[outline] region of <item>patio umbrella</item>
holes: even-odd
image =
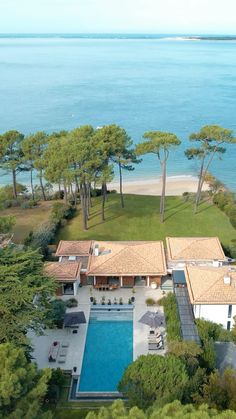
[[[160,327],[164,322],[164,317],[163,313],[159,312],[155,312],[147,311],[141,318],[139,321],[140,322],[154,328]]]
[[[83,311],[79,311],[81,312],[76,312],[66,313],[64,317],[64,327],[74,327],[79,325],[80,324],[86,323],[86,319]]]

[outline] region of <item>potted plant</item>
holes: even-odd
[[[105,296],[102,296],[101,303],[103,305],[105,305]]]
[[[111,301],[112,300],[108,299],[108,305],[111,305]]]
[[[123,301],[122,297],[120,297],[119,302],[120,305],[123,305]]]
[[[134,287],[133,287],[132,291],[133,295],[131,298],[131,302],[134,302],[135,300],[135,299],[134,295],[136,291]]]
[[[95,298],[93,298],[93,305],[96,305],[97,303]]]
[[[128,304],[131,305],[132,303],[131,298],[128,299]]]
[[[92,295],[93,291],[93,288],[91,287],[89,288],[90,296],[90,302],[93,302],[94,299]]]
[[[114,301],[115,306],[117,304],[117,300],[115,296]]]

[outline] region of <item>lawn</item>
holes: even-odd
[[[60,239],[67,240],[82,240],[86,239],[105,240],[163,240],[167,236],[219,236],[222,243],[226,246],[230,245],[232,239],[236,239],[236,232],[230,223],[228,217],[216,207],[209,202],[202,203],[199,207],[198,213],[195,216],[192,211],[192,203],[183,201],[182,197],[166,197],[166,208],[165,221],[162,225],[159,220],[158,207],[159,209],[159,197],[149,196],[125,195],[125,208],[121,209],[119,195],[113,194],[108,197],[106,205],[106,221],[101,223],[101,198],[94,198],[90,217],[88,230],[84,231],[82,227],[82,218],[79,210],[77,214],[67,225],[60,230],[56,238],[57,243]]]
[[[35,208],[29,209],[23,209],[19,207],[11,208],[1,211],[0,212],[0,216],[14,216],[16,220],[16,223],[13,229],[13,241],[16,243],[21,243],[25,239],[29,232],[36,229],[42,222],[47,221],[50,213],[53,201],[46,202],[40,202]]]

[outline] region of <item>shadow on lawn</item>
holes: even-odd
[[[116,219],[121,217],[123,215],[119,214],[121,215],[114,215],[107,217],[105,215],[105,219],[103,222],[102,220],[92,225],[89,225],[88,230],[92,230],[92,229],[101,225],[105,225],[107,222],[112,221]],[[90,221],[92,217],[91,217],[89,221]]]
[[[165,221],[171,218],[182,211],[186,209],[187,209],[192,206],[192,203],[190,202],[181,202],[179,204],[169,208],[167,206],[165,213],[170,215],[165,216],[164,221]],[[177,210],[176,211],[172,212],[173,210]]]

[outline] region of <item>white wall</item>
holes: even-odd
[[[204,318],[204,319],[212,321],[216,323],[221,324],[226,328],[227,328],[227,322],[231,320],[231,329],[234,323],[233,317],[236,316],[236,305],[232,305],[232,313],[231,318],[228,318],[228,310],[229,306],[227,305],[194,305],[193,308],[195,318]]]
[[[77,295],[80,282],[80,279],[76,279],[78,280],[73,283],[74,295],[75,297]]]

